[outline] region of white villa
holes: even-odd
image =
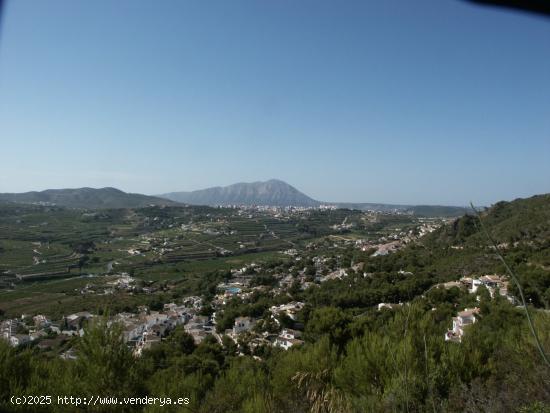
[[[445,335],[445,341],[461,342],[462,338],[464,334],[464,329],[468,326],[474,324],[476,321],[476,314],[479,314],[480,309],[476,307],[472,309],[465,308],[467,309],[458,313],[456,317],[453,317],[453,323],[452,330],[447,331]]]
[[[275,340],[273,344],[277,347],[280,347],[286,350],[294,346],[303,344],[303,341],[299,339],[301,336],[301,332],[296,330],[288,329],[283,329],[281,333]]]
[[[233,329],[233,334],[236,335],[246,331],[250,331],[254,326],[255,324],[255,320],[249,317],[236,317]]]

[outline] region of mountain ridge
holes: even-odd
[[[374,203],[325,202],[316,200],[306,195],[284,181],[276,179],[271,179],[266,181],[241,182],[226,186],[218,186],[192,191],[183,191],[161,194],[156,196],[179,202],[194,205],[208,205],[212,206],[223,205],[254,205],[310,207],[318,207],[323,205],[341,208],[383,211],[381,212],[398,211],[423,216],[458,216],[468,211],[466,207],[431,205],[406,205]],[[271,189],[273,193],[269,196],[265,196],[266,189]],[[283,194],[284,190],[288,192]]]
[[[326,202],[315,200],[284,181],[276,179],[272,179],[265,181],[241,182],[226,186],[219,186],[193,191],[187,191],[173,192],[152,196],[136,193],[128,193],[112,187],[96,188],[84,187],[78,188],[50,189],[20,193],[0,193],[0,202],[31,203],[43,203],[72,208],[95,209],[124,208],[138,208],[152,205],[163,206],[174,206],[182,204],[216,206],[243,205],[259,205],[283,207],[309,207],[334,206],[338,208],[409,213],[420,216],[443,216],[450,217],[459,216],[467,212],[467,208],[463,207],[430,205],[406,205],[375,203]]]
[[[111,187],[97,188],[83,187],[81,188],[47,189],[42,191],[32,191],[21,193],[0,193],[0,201],[4,202],[25,203],[40,203],[49,204],[72,208],[106,209],[113,208],[132,208],[145,207],[151,205],[177,205],[176,202],[166,199],[135,193],[127,193],[116,188]]]

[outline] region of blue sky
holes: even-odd
[[[475,6],[458,0],[344,1],[302,0],[217,0],[140,1],[136,0],[48,1],[8,0],[0,40],[0,192],[87,186],[114,186],[128,191],[152,194],[273,178],[285,180],[316,199],[331,201],[407,203],[466,204],[471,200],[481,205],[550,191],[550,20],[525,14]]]

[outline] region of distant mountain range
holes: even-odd
[[[188,192],[175,192],[163,194],[158,196],[178,202],[196,205],[256,205],[313,207],[321,205],[322,203],[311,198],[301,192],[292,186],[280,180],[273,179],[264,182],[238,183],[223,187],[215,187]]]
[[[160,197],[183,203],[194,205],[261,205],[280,206],[317,207],[323,205],[333,205],[339,208],[382,211],[397,211],[408,212],[422,216],[462,216],[466,211],[465,207],[424,205],[420,206],[410,205],[399,205],[372,203],[360,203],[324,202],[315,200],[301,192],[292,186],[280,180],[272,179],[264,182],[239,183],[223,187],[215,187],[187,192],[175,192],[158,195]]]
[[[288,206],[303,207],[317,207],[323,205],[333,205],[339,208],[382,211],[399,211],[412,213],[421,216],[462,216],[466,211],[465,207],[423,205],[425,206],[384,204],[376,203],[360,203],[324,202],[313,199],[292,186],[280,180],[272,179],[264,182],[239,183],[223,187],[215,187],[188,192],[175,192],[154,196],[132,193],[126,193],[115,188],[104,188],[50,189],[38,192],[12,193],[0,193],[0,202],[36,203],[51,204],[72,208],[100,209],[105,208],[138,208],[153,205],[164,205],[169,206],[185,204],[194,205],[224,206],[231,205],[263,205],[284,207]]]
[[[115,188],[106,187],[97,189],[91,188],[61,189],[50,189],[38,192],[36,191],[21,193],[0,193],[0,201],[6,202],[29,203],[37,203],[52,204],[72,208],[87,208],[91,209],[112,208],[137,208],[152,205],[176,205],[177,203],[169,200],[156,197],[132,193],[126,193]]]

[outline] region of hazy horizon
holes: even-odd
[[[0,131],[2,150],[0,192],[21,192],[53,188],[108,187],[151,195],[272,179],[281,179],[314,199],[329,202],[364,202],[398,204],[481,205],[550,192],[550,67],[548,19],[504,10],[480,7],[459,0],[369,3],[356,1],[336,5],[328,1],[214,2],[62,1],[43,3],[20,0],[7,2],[0,39]]]
[[[225,185],[217,185],[209,187],[198,188],[186,190],[181,190],[169,191],[161,193],[148,193],[137,191],[126,190],[123,188],[111,186],[111,185],[95,187],[87,185],[70,187],[55,187],[39,189],[32,189],[24,191],[12,191],[8,193],[39,192],[47,190],[78,189],[88,188],[95,189],[115,188],[127,193],[133,193],[159,197],[166,194],[181,192],[191,192],[199,190],[228,186],[235,184],[264,182],[271,180],[281,180],[277,178],[271,178],[259,181],[251,181],[247,182],[243,181]],[[447,206],[464,207],[469,208],[471,201],[467,201],[463,204],[455,204],[435,202],[431,203],[417,203],[395,202],[387,202],[383,200],[367,200],[327,199],[317,198],[298,188],[289,182],[283,181],[290,185],[311,198],[317,201],[328,204],[332,203],[367,204],[407,205],[418,205]],[[528,198],[536,195],[540,195],[544,193],[534,193],[521,196],[517,196],[506,198],[502,198],[486,204],[474,203],[475,207],[486,207],[500,201],[512,201],[519,198]]]

